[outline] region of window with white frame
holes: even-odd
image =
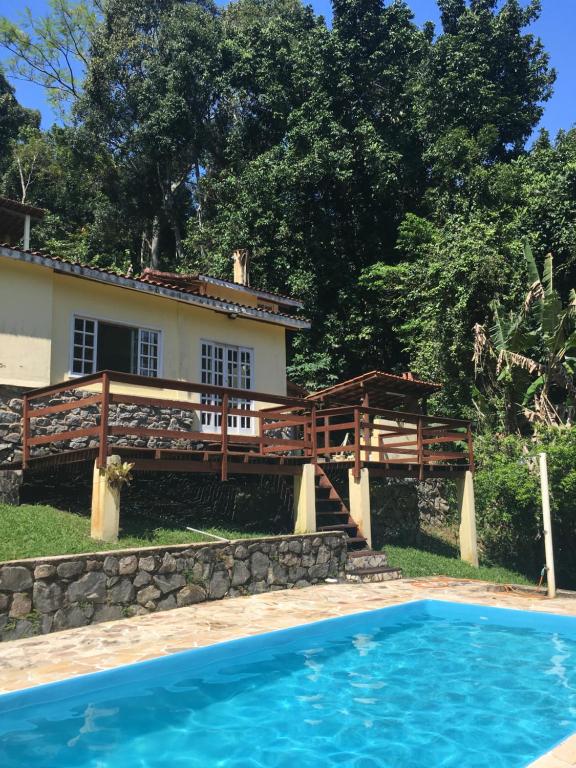
[[[161,331],[135,327],[75,316],[73,320],[71,360],[71,375],[87,375],[100,370],[111,370],[138,374],[143,376],[156,377],[160,375],[161,361]]]
[[[245,390],[253,389],[253,349],[249,348],[227,345],[210,341],[201,341],[201,383]],[[253,420],[250,416],[228,415],[228,430],[232,433],[253,433]],[[208,432],[212,431],[219,432],[221,427],[221,414],[206,411],[201,413],[201,420],[202,430]],[[241,410],[251,410],[253,406],[253,401],[245,398],[229,398],[229,407]],[[201,403],[212,406],[219,406],[222,402],[221,396],[213,393],[202,393]]]

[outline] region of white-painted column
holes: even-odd
[[[368,545],[371,549],[372,544],[371,527],[370,490],[369,470],[363,467],[360,472],[360,478],[357,480],[354,476],[354,469],[348,469],[350,510],[350,515],[356,525],[358,526],[360,534],[364,536],[367,540]]]
[[[91,518],[91,537],[100,541],[114,542],[118,540],[120,511],[120,489],[110,486],[105,469],[99,469],[95,461],[93,476]],[[107,458],[107,466],[122,464],[121,456],[113,455]]]
[[[460,520],[459,538],[460,542],[460,555],[461,559],[475,567],[479,565],[478,557],[475,504],[473,476],[472,472],[467,471],[463,477],[457,479],[457,491]]]
[[[301,474],[294,476],[294,509],[295,523],[294,534],[312,533],[316,532],[316,505],[315,482],[315,465],[311,464],[303,464]]]
[[[552,598],[556,597],[556,584],[552,532],[552,527],[549,492],[547,460],[547,454],[543,452],[539,454],[541,490],[543,517],[543,522],[546,565],[547,577],[548,597]]]
[[[24,225],[23,246],[24,250],[28,250],[30,247],[30,238],[31,218],[29,214],[25,214]]]

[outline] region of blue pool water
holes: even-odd
[[[0,767],[7,768],[205,768],[220,766],[227,768],[521,768],[576,730],[576,618],[432,601],[421,601],[209,647],[0,697]]]

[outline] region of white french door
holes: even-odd
[[[201,341],[201,383],[247,390],[253,389],[253,349],[222,344],[210,341]],[[228,415],[228,433],[233,434],[254,434],[254,420],[251,416]],[[221,415],[209,412],[201,412],[201,427],[203,432],[221,432]],[[242,410],[252,410],[254,401],[244,398],[231,398],[229,400],[229,407]],[[207,393],[201,393],[201,403],[211,405],[220,405],[223,399],[218,395]]]

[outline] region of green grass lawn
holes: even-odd
[[[18,507],[0,504],[0,561],[24,558],[98,551],[114,549],[207,541],[207,537],[185,530],[181,526],[165,521],[134,517],[121,520],[121,533],[119,541],[115,544],[90,539],[90,521],[88,517],[42,505],[23,505]],[[221,528],[207,528],[201,527],[209,533],[232,539],[263,536],[268,534]]]
[[[458,550],[454,545],[439,537],[424,532],[419,538],[417,546],[403,546],[386,544],[383,548],[387,553],[390,565],[402,568],[404,578],[422,577],[442,575],[457,578],[479,579],[497,583],[526,584],[534,584],[525,575],[503,567],[484,564],[479,568],[475,568],[460,560]]]

